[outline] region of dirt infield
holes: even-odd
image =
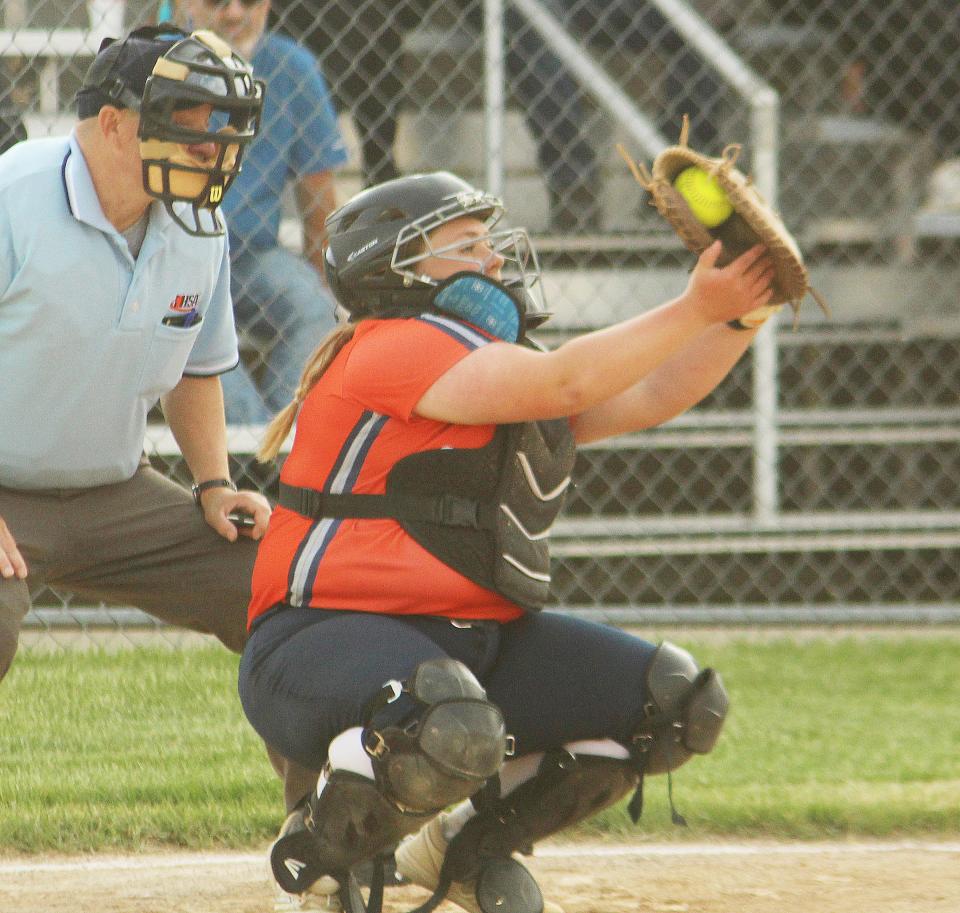
[[[956,913],[960,908],[960,842],[742,843],[722,842],[707,844],[586,845],[544,844],[529,864],[548,897],[562,905],[568,913]],[[0,911],[40,913],[269,913],[272,907],[263,854],[165,854],[45,858],[32,857],[0,858]],[[387,892],[387,913],[410,909],[423,900],[426,894],[410,887]],[[460,909],[444,904],[441,913],[455,913]]]

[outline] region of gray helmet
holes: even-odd
[[[467,215],[486,224],[490,245],[504,257],[508,266],[503,282],[523,303],[528,313],[544,316],[539,263],[524,229],[492,231],[504,212],[502,200],[474,187],[450,172],[436,172],[401,177],[363,190],[326,219],[328,240],[324,262],[328,283],[338,302],[355,320],[367,316],[397,316],[414,314],[430,307],[438,282],[417,270],[417,263],[438,253],[430,247],[429,233],[444,224]]]

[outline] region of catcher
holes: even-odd
[[[502,202],[444,172],[405,177],[363,191],[330,216],[326,265],[330,287],[350,318],[321,343],[306,366],[295,399],[270,425],[260,458],[270,460],[297,421],[296,439],[281,472],[280,500],[259,551],[253,579],[249,639],[240,665],[239,688],[246,715],[263,738],[300,764],[323,771],[317,787],[288,818],[270,854],[282,909],[357,910],[363,902],[355,888],[356,867],[397,843],[396,866],[405,879],[435,891],[425,911],[445,897],[472,913],[557,913],[513,854],[636,791],[630,810],[638,817],[643,776],[668,772],[716,744],[728,703],[719,676],[667,641],[656,645],[617,629],[542,610],[550,595],[549,532],[563,502],[578,444],[656,425],[691,407],[726,377],[757,331],[730,327],[771,302],[774,265],[758,245],[721,268],[719,241],[701,254],[682,295],[648,312],[544,352],[527,337],[546,317],[537,262],[525,230],[497,230]],[[380,906],[376,878],[368,905]]]

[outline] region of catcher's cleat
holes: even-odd
[[[439,814],[415,834],[401,842],[395,853],[397,873],[404,879],[432,891],[437,887],[448,844],[443,834],[443,823],[447,815]],[[516,896],[493,896],[487,906],[493,909],[518,913],[536,913],[539,905],[543,913],[564,913],[561,907],[541,897],[531,876],[516,862],[511,862],[527,876],[514,882],[515,872],[507,872],[503,885],[516,884]],[[486,913],[479,900],[476,881],[452,882],[445,898],[470,913]],[[500,884],[495,884],[493,872],[486,886],[494,889],[493,893],[499,893]],[[508,861],[496,859],[489,863],[496,865]],[[482,887],[479,892],[482,898],[485,892]],[[512,895],[508,888],[505,895]]]
[[[322,882],[326,879],[322,879],[303,894],[289,894],[277,885],[273,906],[274,913],[342,913],[343,907],[339,894],[339,884],[335,888],[333,893],[322,893],[317,889],[323,886]]]
[[[342,913],[343,907],[340,896],[340,885],[333,879],[327,876],[320,879],[311,886],[304,894],[300,895],[302,903],[300,910],[307,913]]]

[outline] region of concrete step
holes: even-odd
[[[887,121],[870,117],[812,114],[784,121],[782,130],[781,183],[780,207],[789,225],[803,237],[846,242],[858,229],[862,237],[868,232],[876,239],[912,235],[913,217],[921,206],[928,179],[936,160],[929,138]]]

